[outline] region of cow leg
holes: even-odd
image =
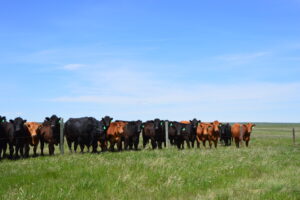
[[[14,151],[14,147],[12,143],[9,143],[10,159],[13,159]]]
[[[70,152],[72,153],[72,141],[68,139],[67,140],[68,147]]]
[[[76,141],[78,140],[74,141],[74,152],[76,153],[78,145],[78,141]]]
[[[129,139],[126,135],[124,143],[124,149],[127,150],[128,150],[129,143]]]
[[[97,153],[97,149],[98,145],[97,140],[94,140],[92,146],[92,153]]]
[[[235,143],[237,148],[239,148],[239,138],[235,138]]]
[[[181,141],[177,140],[177,147],[179,151],[181,148]]]
[[[28,158],[29,157],[29,153],[30,149],[28,142],[27,145],[26,143],[24,147],[25,151],[25,157]]]
[[[156,149],[157,144],[156,143],[155,139],[153,138],[151,138],[152,149]]]
[[[7,143],[5,141],[3,148],[3,158],[6,158],[7,157],[6,153],[7,147]]]
[[[185,140],[188,148],[190,149],[191,147],[189,138],[187,137]]]
[[[157,141],[158,145],[158,148],[161,149],[162,149],[162,141],[160,140]]]
[[[42,139],[40,142],[41,156],[44,156],[43,150],[44,148],[44,141]]]
[[[16,152],[15,158],[19,158],[19,156],[20,146],[18,141],[16,141],[16,150],[15,154]]]
[[[120,139],[117,143],[118,151],[122,151],[122,140]]]
[[[48,144],[49,152],[50,157],[51,156],[54,155],[54,144]]]
[[[247,140],[245,141],[246,147],[248,147],[249,141],[250,140]]]
[[[207,140],[209,141],[209,146],[211,150],[212,144],[212,143],[211,139]]]
[[[147,143],[148,143],[148,141],[149,139],[145,137],[143,139],[143,148],[145,148]]]
[[[37,145],[34,145],[33,149],[34,155],[35,158],[37,155],[36,150],[37,152]]]
[[[134,149],[137,150],[138,150],[139,139],[137,135],[136,137],[133,138],[134,144]]]
[[[84,153],[84,144],[82,143],[78,144],[80,145],[81,153]]]
[[[217,147],[218,140],[216,140],[218,139],[214,140],[214,145],[216,149]]]

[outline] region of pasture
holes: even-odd
[[[175,147],[161,150],[151,150],[150,147],[137,152],[133,151],[111,152],[95,154],[85,153],[70,154],[66,147],[64,155],[59,155],[59,149],[57,146],[55,156],[48,156],[11,161],[6,159],[0,162],[0,199],[10,200],[21,199],[146,199],[300,199],[300,124],[257,124],[252,134],[249,148],[242,146],[239,150],[233,144],[230,148],[218,145],[218,149],[199,148],[180,150]],[[291,128],[296,127],[296,145],[292,145]]]

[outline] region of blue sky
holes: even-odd
[[[1,79],[0,114],[12,118],[21,116],[30,121],[40,121],[45,117],[54,113],[65,118],[73,117],[92,116],[99,118],[106,115],[125,120],[163,118],[161,119],[180,120],[191,119],[195,117],[204,121],[218,120],[223,121],[299,122],[300,106],[300,0],[208,1],[159,1],[155,0],[135,1],[14,1],[5,0],[0,2],[0,59]]]

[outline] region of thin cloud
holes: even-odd
[[[217,59],[228,62],[240,63],[244,63],[249,62],[262,57],[266,56],[270,54],[270,52],[255,52],[257,53],[241,54],[233,54],[218,56]]]
[[[80,69],[86,66],[82,64],[66,64],[68,65],[64,65],[62,68],[62,69],[72,71]]]

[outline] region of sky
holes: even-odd
[[[257,0],[249,1],[231,0],[223,1],[205,0],[201,1],[193,0],[180,1],[174,0],[112,0],[84,1],[68,0],[64,1],[2,0],[0,4],[0,71],[1,77],[0,114],[10,119],[20,116],[30,121],[41,121],[47,116],[55,114],[64,118],[92,116],[98,119],[106,115],[111,116],[115,119],[130,120],[147,120],[157,118],[173,120],[186,120],[195,118],[205,121],[217,120],[227,122],[251,121],[256,122],[299,122],[300,112],[300,0]]]

